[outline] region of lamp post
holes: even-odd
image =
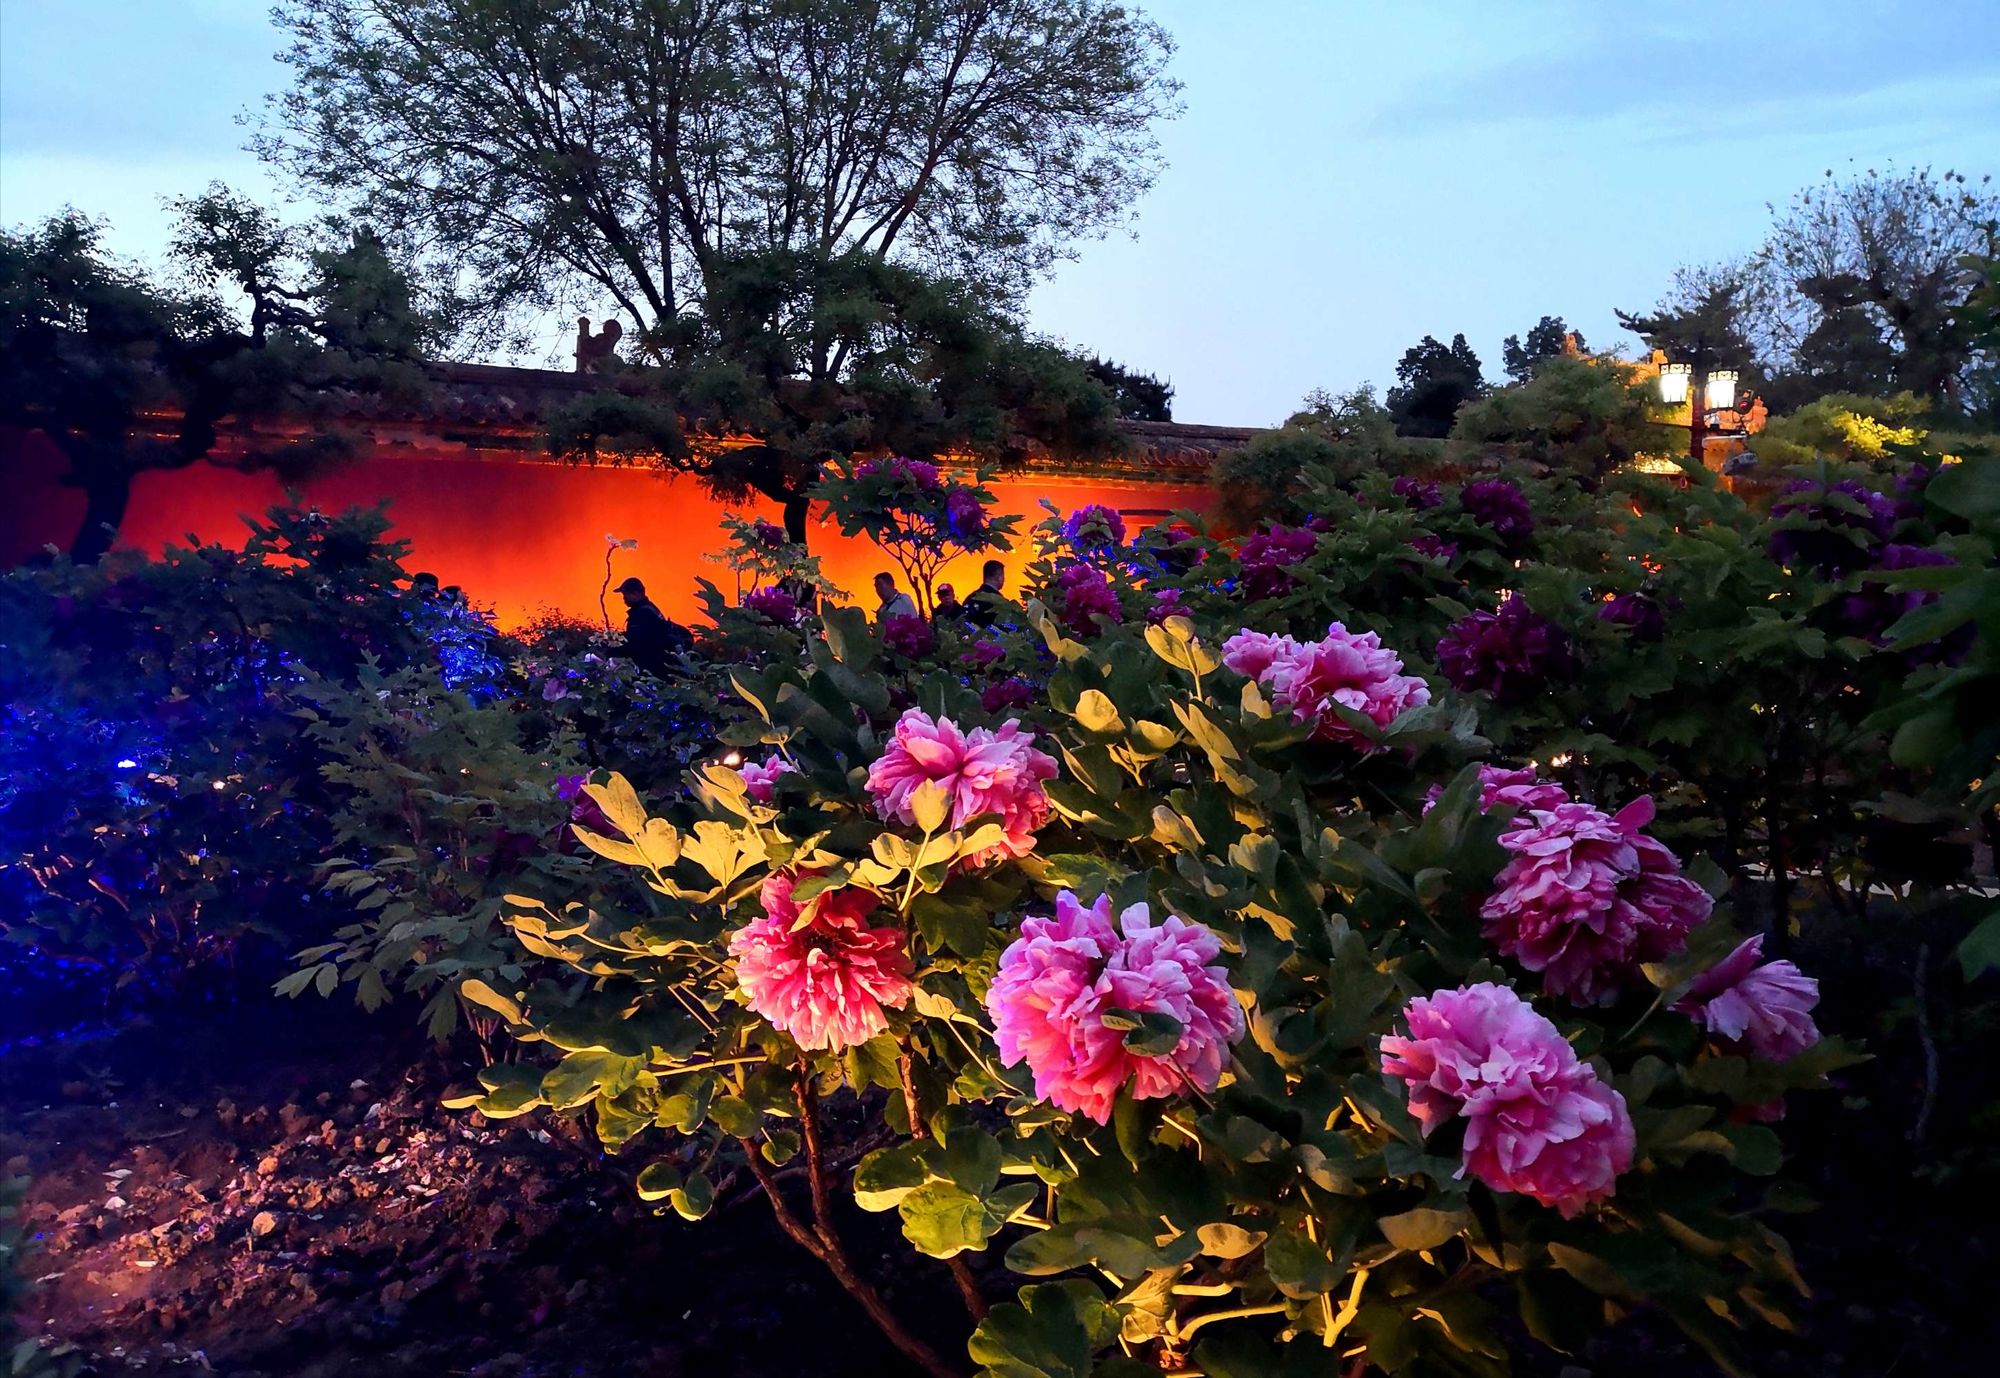
[[[1658,379],[1659,396],[1663,404],[1676,407],[1686,403],[1690,412],[1690,456],[1696,464],[1705,466],[1705,443],[1711,427],[1710,413],[1734,409],[1738,372],[1730,369],[1710,369],[1706,367],[1704,342],[1697,339],[1694,352],[1696,363],[1662,363]]]

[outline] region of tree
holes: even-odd
[[[306,189],[411,239],[431,269],[465,289],[475,320],[490,333],[528,311],[611,300],[645,332],[665,327],[717,288],[716,274],[747,252],[866,253],[964,279],[1011,301],[1074,240],[1118,224],[1158,170],[1153,123],[1175,111],[1178,86],[1164,71],[1173,44],[1155,23],[1105,0],[440,0],[280,0],[276,18],[291,34],[292,87],[274,101],[257,147]]]
[[[1567,350],[1569,337],[1574,334],[1577,351],[1586,348],[1582,334],[1571,330],[1561,316],[1543,316],[1527,333],[1525,343],[1517,335],[1509,335],[1503,342],[1504,371],[1516,382],[1525,382],[1543,360],[1562,356]]]
[[[1459,407],[1485,392],[1480,360],[1460,332],[1447,347],[1428,335],[1404,354],[1396,369],[1398,382],[1388,393],[1387,401],[1398,433],[1405,436],[1440,438],[1447,436]]]
[[[86,511],[70,553],[78,562],[93,562],[110,547],[128,506],[133,478],[143,470],[182,468],[218,455],[221,422],[277,415],[308,423],[280,439],[261,439],[239,426],[227,457],[236,466],[272,470],[286,480],[303,478],[346,455],[353,441],[324,419],[337,391],[416,392],[422,385],[421,357],[436,331],[377,237],[358,231],[337,248],[315,244],[299,230],[283,226],[267,211],[216,186],[200,197],[180,199],[170,253],[182,281],[165,285],[111,260],[101,247],[101,225],[68,211],[27,232],[0,232],[0,423],[45,434],[67,460],[66,480],[86,493]]]
[[[1115,452],[1125,445],[1112,396],[1079,361],[1052,345],[1032,341],[968,287],[857,250],[837,255],[783,249],[744,254],[714,265],[702,310],[646,335],[640,348],[661,364],[626,376],[625,386],[586,397],[551,421],[551,443],[559,453],[583,461],[650,462],[694,476],[725,502],[761,495],[783,506],[788,537],[804,542],[811,494],[831,463],[884,452],[918,458],[963,454],[1001,463],[1019,459],[1036,441],[1088,456]]]
[[[1453,456],[1470,457],[1498,452],[1510,459],[1536,464],[1590,482],[1643,453],[1672,452],[1681,442],[1655,419],[1651,384],[1633,379],[1615,362],[1556,356],[1544,359],[1525,381],[1493,392],[1461,410],[1448,441]]]
[[[1669,294],[1650,313],[1614,312],[1622,327],[1640,336],[1649,347],[1665,352],[1671,361],[1691,365],[1696,376],[1703,379],[1712,369],[1729,368],[1744,372],[1755,372],[1756,351],[1749,339],[1745,300],[1749,287],[1746,271],[1738,265],[1679,269]]]
[[[1814,393],[1858,392],[1882,396],[1905,390],[1936,404],[1963,411],[1972,370],[1980,364],[1976,342],[1981,325],[1970,305],[1980,285],[1979,258],[1992,255],[2000,235],[2000,200],[1987,177],[1974,184],[1961,174],[1924,168],[1902,173],[1873,171],[1843,182],[1829,171],[1822,186],[1801,191],[1775,221],[1753,263],[1756,313],[1773,369],[1802,376]]]
[[[1367,473],[1405,468],[1416,446],[1396,434],[1392,419],[1368,385],[1338,395],[1316,388],[1281,428],[1261,432],[1242,449],[1225,455],[1217,467],[1218,515],[1232,527],[1249,528],[1266,519],[1293,521],[1303,514],[1306,496],[1322,487],[1346,487]]]
[[[1137,372],[1117,363],[1093,356],[1086,365],[1091,376],[1111,392],[1116,402],[1120,417],[1127,420],[1150,422],[1172,422],[1171,405],[1175,390],[1171,383],[1163,382],[1154,375]]]

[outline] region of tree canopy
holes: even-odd
[[[1651,382],[1629,376],[1615,362],[1557,356],[1544,359],[1525,381],[1494,391],[1461,410],[1448,441],[1451,454],[1468,458],[1492,455],[1530,463],[1589,482],[1645,452],[1673,452],[1681,443],[1655,420]]]
[[[112,259],[102,246],[102,225],[69,211],[24,231],[0,231],[0,423],[46,434],[67,460],[66,481],[84,490],[87,509],[70,554],[90,562],[108,549],[124,516],[134,475],[148,469],[184,467],[216,454],[222,420],[279,414],[313,423],[340,391],[417,391],[423,384],[421,357],[434,339],[435,325],[377,238],[365,231],[314,237],[218,186],[172,203],[177,217],[170,247],[175,279],[164,283]],[[298,479],[346,455],[351,443],[335,425],[310,424],[294,436],[264,441],[240,431],[229,462]]]
[[[1543,360],[1564,355],[1570,335],[1575,335],[1577,350],[1584,350],[1585,343],[1581,333],[1572,330],[1561,316],[1544,315],[1527,333],[1525,340],[1519,335],[1508,335],[1503,342],[1503,366],[1509,377],[1518,383],[1527,380]]]
[[[1398,383],[1388,391],[1387,402],[1398,433],[1406,436],[1440,438],[1448,435],[1459,408],[1486,391],[1480,360],[1461,333],[1455,335],[1448,346],[1428,335],[1404,353],[1396,368]]]
[[[273,101],[257,146],[305,188],[407,239],[427,266],[465,292],[469,321],[489,334],[549,308],[613,302],[644,331],[672,321],[716,288],[716,273],[748,252],[869,253],[956,277],[1010,301],[1075,240],[1117,225],[1157,172],[1154,122],[1177,111],[1177,84],[1165,74],[1172,41],[1143,14],[1101,0],[377,0],[279,0],[276,19],[291,35],[292,87]]]
[[[1112,361],[1093,356],[1086,364],[1090,375],[1113,394],[1120,417],[1128,420],[1152,422],[1172,422],[1171,406],[1175,390],[1172,384],[1150,374],[1137,371]]]
[[[1123,448],[1115,400],[1079,360],[1054,346],[1032,340],[964,285],[857,250],[838,255],[779,248],[717,261],[703,311],[648,334],[641,350],[661,363],[629,373],[625,384],[582,399],[551,424],[554,448],[575,459],[652,463],[698,476],[713,494],[731,502],[761,495],[783,505],[790,538],[804,541],[809,497],[830,461],[886,451],[919,458],[955,454],[1006,463],[1036,441],[1088,456]]]

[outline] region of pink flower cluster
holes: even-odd
[[[731,935],[729,949],[736,962],[737,980],[750,1008],[807,1050],[836,1050],[866,1042],[887,1029],[887,1008],[903,1008],[911,998],[911,962],[901,929],[866,924],[879,902],[873,893],[853,886],[823,891],[801,906],[793,897],[796,883],[821,872],[774,873],[765,880],[759,895],[765,914]]]
[[[1102,617],[1116,623],[1122,615],[1122,609],[1115,589],[1106,575],[1095,567],[1081,563],[1072,563],[1062,569],[1055,580],[1054,591],[1059,598],[1061,619],[1066,627],[1079,636],[1097,636],[1102,629],[1097,619]]]
[[[1816,1044],[1822,1035],[1809,1014],[1819,999],[1818,983],[1787,959],[1760,964],[1762,935],[1748,938],[1729,957],[1697,978],[1673,1008],[1694,1018],[1719,1039],[1761,1061],[1785,1062]]]
[[[1550,810],[1571,800],[1561,785],[1541,779],[1533,767],[1512,768],[1482,764],[1478,772],[1481,789],[1480,810],[1488,812],[1501,808],[1517,810]],[[1433,785],[1427,794],[1423,811],[1427,814],[1444,792],[1444,785]]]
[[[1108,895],[1086,909],[1067,891],[1058,894],[1054,916],[1025,918],[1020,934],[1004,951],[985,1002],[1005,1064],[1027,1063],[1038,1095],[1058,1107],[1106,1124],[1120,1089],[1129,1085],[1134,1099],[1165,1098],[1192,1086],[1206,1092],[1216,1089],[1228,1050],[1245,1032],[1245,1021],[1222,966],[1211,964],[1221,951],[1219,941],[1206,927],[1171,916],[1156,928],[1144,903],[1125,908],[1114,928]],[[1181,1024],[1179,1039],[1170,1052],[1147,1055],[1125,1047],[1126,1030],[1105,1024],[1111,1011],[1165,1014]]]
[[[1427,1136],[1455,1115],[1466,1120],[1462,1169],[1496,1190],[1520,1193],[1569,1217],[1614,1193],[1616,1177],[1632,1166],[1636,1136],[1624,1099],[1579,1058],[1554,1026],[1506,986],[1482,983],[1412,999],[1405,1010],[1410,1037],[1386,1036],[1381,1043],[1383,1072],[1409,1084],[1409,1107]]]
[[[796,772],[796,767],[790,762],[774,754],[762,762],[746,762],[736,770],[743,781],[749,797],[759,803],[768,803],[772,800],[777,780],[782,775]]]
[[[1278,710],[1289,711],[1296,721],[1313,723],[1315,738],[1346,742],[1365,749],[1370,745],[1361,733],[1330,710],[1335,703],[1366,716],[1378,726],[1385,727],[1406,710],[1429,703],[1430,690],[1423,678],[1401,673],[1404,664],[1395,652],[1383,647],[1376,633],[1352,633],[1336,621],[1320,641],[1310,642],[1245,629],[1223,643],[1223,662],[1231,670],[1256,680]]]
[[[881,459],[865,460],[856,470],[857,477],[866,478],[879,477],[905,481],[922,490],[939,490],[943,484],[939,467],[928,461],[892,456]]]
[[[956,830],[980,815],[997,815],[1006,833],[1004,840],[968,858],[974,864],[1026,855],[1034,849],[1034,833],[1045,823],[1051,810],[1043,784],[1059,773],[1055,759],[1033,747],[1034,737],[1011,719],[998,729],[962,729],[947,717],[934,718],[914,708],[901,714],[885,752],[870,767],[867,784],[879,816],[887,821],[915,824],[912,796],[919,786],[934,779],[947,785],[951,803],[949,826]]]
[[[1548,809],[1530,807],[1499,840],[1513,856],[1497,878],[1497,889],[1482,908],[1486,936],[1506,955],[1543,977],[1544,988],[1580,1004],[1607,1004],[1636,976],[1638,963],[1660,960],[1685,948],[1688,933],[1708,917],[1713,903],[1705,891],[1681,874],[1678,861],[1664,845],[1640,830],[1654,817],[1651,801],[1641,798],[1611,817],[1589,804],[1563,801]]]

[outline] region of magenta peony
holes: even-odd
[[[1571,800],[1561,785],[1540,778],[1534,767],[1512,768],[1483,764],[1479,766],[1482,811],[1490,812],[1500,808],[1516,810],[1549,810]],[[1445,786],[1438,784],[1431,787],[1426,796],[1424,812],[1429,812],[1443,792]]]
[[[1126,534],[1124,519],[1118,511],[1102,504],[1091,503],[1081,507],[1072,512],[1062,525],[1062,536],[1073,548],[1084,551],[1123,544]]]
[[[1417,510],[1433,509],[1442,505],[1443,499],[1440,485],[1436,482],[1421,480],[1411,475],[1403,475],[1394,479],[1391,485],[1392,493],[1403,500],[1411,508]]]
[[[900,716],[886,750],[869,768],[867,784],[879,816],[890,822],[916,823],[911,797],[918,786],[933,779],[945,783],[951,795],[950,827],[957,829],[979,815],[997,815],[1006,833],[1004,840],[967,859],[974,863],[1026,855],[1034,849],[1034,833],[1045,823],[1051,810],[1043,783],[1059,773],[1055,759],[1033,747],[1034,736],[1011,719],[996,731],[979,727],[966,732],[948,718],[933,718],[912,708]]]
[[[1191,616],[1191,611],[1183,601],[1182,591],[1175,588],[1153,590],[1145,615],[1148,624],[1158,625],[1170,618]]]
[[[1780,960],[1760,964],[1762,935],[1745,940],[1728,958],[1695,979],[1673,1008],[1694,1018],[1718,1038],[1762,1061],[1785,1062],[1816,1044],[1822,1037],[1809,1013],[1818,1002],[1819,984],[1790,961]]]
[[[1481,911],[1486,935],[1502,953],[1542,976],[1545,989],[1580,1004],[1608,1004],[1636,976],[1638,963],[1658,960],[1684,949],[1688,933],[1710,915],[1711,897],[1684,876],[1670,850],[1639,830],[1653,818],[1651,802],[1642,798],[1612,817],[1586,803],[1564,802],[1551,809],[1529,809],[1500,840],[1512,856]]]
[[[1401,673],[1404,663],[1371,632],[1355,634],[1336,621],[1320,641],[1307,643],[1244,629],[1223,644],[1224,665],[1258,682],[1278,711],[1289,711],[1297,722],[1314,724],[1314,738],[1345,742],[1366,749],[1371,745],[1363,734],[1331,710],[1335,703],[1365,716],[1384,728],[1404,711],[1430,702],[1429,687],[1422,678]]]
[[[1144,903],[1124,909],[1114,929],[1107,895],[1086,910],[1067,890],[1057,896],[1055,916],[1025,918],[1020,934],[1004,951],[985,1002],[1005,1064],[1027,1063],[1038,1095],[1060,1108],[1106,1124],[1120,1088],[1129,1086],[1134,1099],[1165,1098],[1191,1087],[1207,1092],[1216,1089],[1229,1048],[1245,1031],[1244,1017],[1221,966],[1211,964],[1221,951],[1218,939],[1206,927],[1171,916],[1156,928]],[[1165,1014],[1182,1026],[1178,1040],[1169,1053],[1141,1055],[1125,1047],[1126,1030],[1105,1024],[1111,1011]]]
[[[963,541],[974,539],[984,534],[989,524],[986,506],[973,488],[956,484],[947,494],[944,511],[946,526],[951,535]]]
[[[927,655],[936,648],[936,637],[931,623],[920,615],[908,614],[889,617],[883,620],[881,627],[883,644],[889,650],[904,657],[914,659]]]
[[[1664,640],[1666,626],[1665,611],[1657,600],[1641,593],[1623,593],[1605,599],[1599,608],[1598,616],[1601,621],[1625,627],[1634,641],[1654,643]]]
[[[750,1008],[807,1050],[836,1050],[864,1043],[887,1029],[887,1008],[902,1008],[911,999],[911,964],[901,929],[868,926],[866,920],[879,904],[875,894],[852,886],[824,891],[802,906],[792,898],[796,882],[819,872],[773,873],[764,882],[760,896],[765,914],[731,935],[729,949],[736,962],[738,983]]]
[[[989,639],[982,639],[972,643],[961,655],[960,662],[975,669],[983,669],[1004,659],[1006,654],[1006,649],[1002,643]]]
[[[983,711],[995,714],[1025,708],[1034,702],[1036,696],[1034,688],[1027,680],[1017,677],[1011,677],[989,685],[981,692],[980,703]]]
[[[798,619],[801,610],[794,596],[784,589],[776,586],[768,586],[752,590],[743,597],[742,605],[745,610],[783,625],[790,625]]]
[[[1853,478],[1827,483],[1803,478],[1789,484],[1769,513],[1777,525],[1768,538],[1768,553],[1774,561],[1789,568],[1810,567],[1823,577],[1834,578],[1872,561],[1874,551],[1891,535],[1897,520],[1896,501]]]
[[[1463,691],[1483,690],[1500,702],[1519,702],[1543,690],[1551,679],[1566,679],[1574,673],[1575,663],[1567,636],[1558,626],[1531,610],[1518,595],[1505,601],[1496,612],[1476,611],[1450,625],[1435,649],[1441,671],[1452,684]]]
[[[1291,590],[1299,582],[1289,568],[1311,557],[1317,548],[1318,535],[1313,529],[1274,526],[1245,538],[1238,552],[1240,575],[1239,586],[1245,597],[1253,601],[1279,596]]]
[[[1578,1059],[1555,1026],[1504,985],[1482,983],[1412,999],[1404,1010],[1411,1036],[1386,1036],[1381,1043],[1383,1072],[1409,1084],[1409,1107],[1427,1136],[1454,1115],[1466,1119],[1462,1168],[1494,1189],[1519,1193],[1570,1216],[1613,1193],[1617,1176],[1632,1166],[1636,1139],[1624,1099]]]
[[[746,762],[736,770],[744,783],[748,796],[759,803],[770,803],[773,797],[777,780],[782,775],[796,772],[796,766],[779,756],[774,755],[761,762]]]
[[[1447,541],[1432,533],[1424,533],[1410,539],[1406,544],[1419,554],[1447,565],[1458,556],[1459,548],[1455,542]]]
[[[1518,484],[1508,479],[1484,479],[1465,484],[1459,492],[1460,508],[1475,521],[1491,530],[1502,542],[1511,544],[1530,535],[1534,528],[1534,516],[1525,494]]]
[[[1059,601],[1061,621],[1073,632],[1081,636],[1096,636],[1102,631],[1097,618],[1102,617],[1116,623],[1123,613],[1115,589],[1103,572],[1087,564],[1073,563],[1061,570],[1054,584]]]
[[[934,463],[894,456],[864,461],[856,470],[857,478],[883,478],[907,482],[920,490],[937,491],[942,487],[941,472]]]

